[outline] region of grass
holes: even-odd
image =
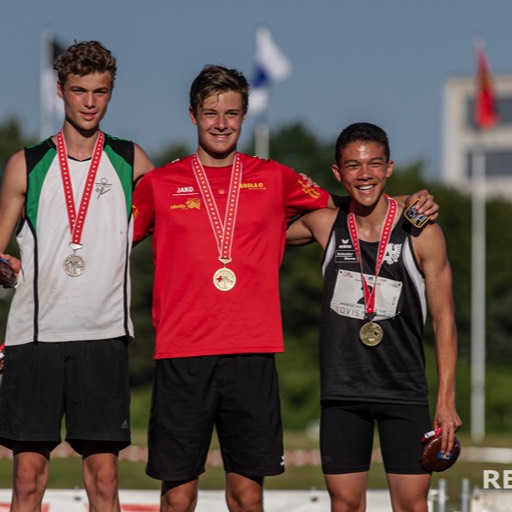
[[[510,465],[493,463],[468,462],[460,459],[449,471],[433,475],[432,488],[437,488],[440,479],[445,479],[449,498],[447,510],[455,510],[459,505],[460,487],[462,479],[469,479],[471,489],[475,487],[483,488],[483,470],[496,470],[502,474],[504,470],[510,470]],[[266,478],[266,489],[296,489],[300,490],[325,489],[321,468],[317,466],[288,466],[282,476]],[[49,488],[63,489],[83,488],[81,473],[81,461],[78,456],[68,458],[55,458],[52,462]],[[120,487],[124,489],[159,489],[159,482],[146,476],[144,472],[144,462],[120,461]],[[315,449],[319,446],[316,440],[300,432],[285,432],[285,450],[304,449]],[[209,466],[199,482],[202,490],[224,489],[224,473],[222,468]],[[369,474],[368,489],[386,489],[386,478],[382,463],[374,461]],[[496,434],[488,436],[479,446],[508,447],[512,446],[512,434],[501,435]],[[0,488],[11,488],[11,460],[0,460]],[[145,432],[139,430],[134,433],[134,444],[143,445],[145,440]],[[461,434],[460,439],[463,447],[473,445],[467,436]],[[212,448],[218,447],[217,442],[214,438]]]
[[[483,470],[496,470],[502,474],[504,470],[510,470],[510,465],[460,461],[447,472],[433,475],[432,488],[437,488],[440,478],[446,481],[449,499],[448,510],[454,510],[459,506],[460,486],[463,479],[469,479],[471,488],[483,486]],[[283,475],[267,478],[264,486],[268,489],[295,489],[300,490],[325,489],[321,468],[317,466],[294,466],[288,465]],[[64,489],[83,488],[81,473],[81,461],[79,457],[52,459],[49,488]],[[120,465],[120,487],[124,489],[144,489],[148,490],[159,489],[160,483],[146,476],[144,470],[145,463],[121,460]],[[149,389],[132,395],[132,445],[139,446],[146,446],[146,433]],[[285,450],[299,450],[318,449],[317,436],[295,431],[285,431]],[[204,490],[224,489],[224,473],[221,467],[208,466],[205,474],[201,476],[200,487]],[[383,489],[387,487],[385,474],[382,463],[374,461],[369,474],[368,489]],[[504,447],[508,448],[512,446],[512,434],[491,434],[476,446]],[[0,460],[0,488],[11,488],[11,460]],[[476,444],[471,442],[468,435],[461,432],[459,436],[463,448]],[[211,444],[213,449],[219,448],[215,436]],[[378,436],[374,444],[378,446]]]

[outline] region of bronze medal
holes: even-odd
[[[80,256],[76,254],[71,254],[65,258],[63,266],[65,273],[71,277],[77,277],[83,274],[85,270],[85,263],[84,259]]]
[[[368,322],[363,325],[360,330],[359,336],[361,341],[364,345],[372,347],[380,344],[383,338],[384,333],[382,327],[378,324],[374,322]]]
[[[226,267],[222,267],[214,273],[213,280],[215,287],[221,291],[229,291],[235,287],[236,281],[236,276],[234,272],[230,269]]]

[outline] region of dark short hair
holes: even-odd
[[[338,165],[340,164],[339,159],[342,150],[351,143],[356,141],[373,142],[382,146],[386,156],[386,161],[390,161],[390,150],[388,137],[385,131],[375,124],[364,122],[358,122],[350,125],[341,132],[337,139],[335,147],[335,160]]]
[[[243,114],[247,113],[248,108],[249,86],[248,82],[244,75],[239,71],[235,69],[229,69],[223,66],[217,65],[206,65],[192,83],[189,94],[189,99],[190,107],[193,113],[197,115],[197,109],[203,105],[205,100],[213,94],[218,94],[224,92],[232,91],[240,93],[242,97],[242,106]]]
[[[64,85],[68,77],[73,74],[79,76],[83,76],[95,73],[100,73],[107,72],[111,74],[113,88],[117,70],[116,63],[116,59],[109,50],[97,41],[87,41],[79,42],[75,41],[67,50],[56,59],[53,68],[57,73],[60,84]]]

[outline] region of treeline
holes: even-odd
[[[281,272],[281,291],[286,348],[286,353],[278,356],[284,421],[287,428],[302,428],[319,417],[318,326],[322,282],[320,271],[322,251],[314,245],[305,247],[287,249]],[[512,339],[512,270],[508,251],[512,246],[512,204],[501,200],[492,200],[487,203],[486,274],[487,428],[492,431],[512,430],[512,401],[504,390],[512,386]],[[439,222],[445,232],[454,279],[454,295],[460,347],[457,384],[458,408],[465,425],[469,430],[471,293],[471,201],[469,196],[434,182],[427,182],[422,175],[423,164],[419,161],[407,164],[396,162],[395,171],[389,183],[388,192],[392,195],[404,194],[427,187],[434,195],[441,208]],[[131,347],[131,378],[134,388],[151,384],[152,368],[153,331],[150,312],[153,268],[150,241],[146,240],[134,249],[132,259],[132,312],[137,338]],[[312,177],[317,183],[333,192],[342,194],[341,185],[334,180],[330,169],[334,159],[334,141],[321,142],[300,123],[281,128],[271,135],[270,152],[272,158]],[[30,141],[23,137],[19,123],[11,119],[0,125],[0,164],[3,168],[7,156]],[[436,378],[432,329],[429,321],[424,335],[433,405],[435,404]],[[194,149],[179,145],[170,145],[152,159],[157,165],[187,154]],[[8,302],[8,296],[1,306],[0,320],[3,333]],[[247,153],[253,153],[253,148],[240,148]]]

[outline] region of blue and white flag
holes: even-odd
[[[255,72],[251,84],[251,90],[249,100],[249,114],[257,116],[263,114],[268,108],[270,89],[270,84],[282,81],[289,77],[292,68],[289,60],[277,46],[274,42],[267,27],[261,27],[257,29],[256,38]]]

